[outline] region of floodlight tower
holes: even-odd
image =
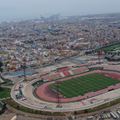
[[[97,52],[98,60],[98,64],[102,63],[101,62],[101,44],[100,39],[98,43],[99,43],[99,50]]]
[[[56,81],[57,91],[57,106],[55,107],[61,108],[62,107],[61,102],[60,98],[61,100],[60,89],[60,81]]]
[[[101,64],[101,60],[102,52],[100,49],[97,53],[98,57],[98,63]]]
[[[28,80],[27,79],[26,74],[26,57],[24,57],[23,60],[23,65],[22,66],[24,74],[24,81]]]

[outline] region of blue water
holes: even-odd
[[[22,71],[17,71],[15,72],[11,72],[7,74],[14,77],[24,76],[24,72]],[[29,71],[25,73],[27,74],[25,75],[32,75],[34,73]]]

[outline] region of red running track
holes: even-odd
[[[56,93],[49,89],[49,85],[52,84],[53,84],[53,82],[50,82],[46,83],[38,87],[35,92],[38,97],[39,98],[45,101],[52,102],[56,102],[57,104],[58,100],[58,97]],[[85,99],[89,97],[93,97],[97,95],[102,94],[108,91],[107,87],[106,89],[100,90],[96,92],[93,93],[93,92],[85,94],[84,96],[79,96],[71,98],[65,98],[61,96],[60,101],[61,103],[72,102],[79,101]],[[118,73],[113,73],[109,72],[111,73],[105,72],[96,71],[92,72],[91,72],[80,75],[78,75],[71,77],[66,78],[61,80],[61,81],[70,79],[78,76],[82,76],[88,74],[95,73],[95,72],[97,73],[104,74],[106,76],[111,77],[116,79],[120,79],[120,74]]]

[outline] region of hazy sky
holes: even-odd
[[[39,18],[40,15],[47,16],[45,15],[50,15],[59,13],[62,15],[68,16],[71,15],[80,15],[102,13],[120,12],[120,0],[0,0],[0,20],[8,20],[21,19],[38,18]]]

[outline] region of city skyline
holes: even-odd
[[[0,21],[9,21],[16,20],[29,19],[40,18],[40,16],[49,16],[55,14],[59,14],[63,16],[69,16],[80,15],[95,14],[112,13],[119,13],[120,11],[119,4],[120,6],[120,4],[119,0],[94,0],[90,1],[86,0],[58,0],[51,0],[51,2],[48,0],[34,0],[28,1],[30,0],[9,0],[12,2],[8,2],[8,0],[0,0]]]

